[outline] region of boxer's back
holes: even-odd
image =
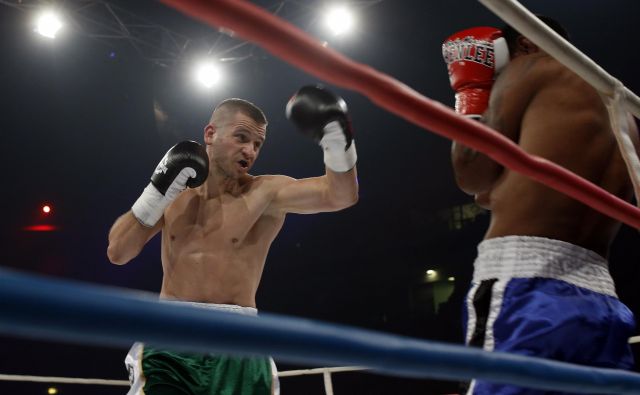
[[[519,139],[517,143],[527,152],[555,162],[620,197],[627,199],[631,198],[632,188],[628,174],[610,125],[607,109],[596,91],[578,76],[547,55],[535,53],[530,60],[520,59],[508,66],[522,69],[506,73],[505,77],[530,81],[532,92],[519,125]],[[606,256],[609,245],[619,227],[619,223],[601,214],[581,203],[506,168],[487,196],[492,213],[491,222],[486,238],[490,238],[508,235],[527,235],[547,237],[567,241],[587,248]],[[500,88],[509,86],[509,81],[500,81],[492,95],[501,95]]]

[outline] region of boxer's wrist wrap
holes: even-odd
[[[346,172],[350,170],[356,165],[357,159],[357,154],[354,139],[345,151],[345,147],[347,143],[345,135],[341,125],[339,121],[332,121],[324,127],[324,135],[320,141],[324,154],[324,163],[329,169],[335,172]]]
[[[131,210],[135,218],[145,227],[154,227],[164,214],[164,209],[167,207],[171,200],[167,198],[158,191],[152,183],[149,183],[140,196],[132,206]]]

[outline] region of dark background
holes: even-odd
[[[154,1],[113,1],[105,2],[193,40],[187,50],[165,62],[153,61],[128,41],[89,37],[86,26],[70,26],[54,41],[44,40],[33,32],[32,13],[41,2],[31,2],[33,8],[5,7],[0,3],[0,101],[0,163],[3,167],[0,236],[0,265],[34,273],[113,286],[159,292],[161,277],[159,238],[152,240],[139,257],[125,266],[110,265],[106,257],[108,228],[138,197],[158,161],[170,146],[183,139],[202,140],[202,131],[216,102],[228,97],[242,97],[259,105],[270,119],[268,139],[252,174],[284,174],[299,178],[320,175],[323,171],[321,150],[295,132],[284,116],[284,105],[296,88],[319,80],[248,44],[227,53],[245,60],[228,62],[224,86],[205,92],[192,84],[188,70],[198,49],[213,45],[214,54],[239,43]],[[478,210],[454,184],[449,161],[449,141],[421,129],[381,109],[356,93],[333,87],[348,103],[357,135],[360,202],[343,212],[306,216],[290,215],[271,249],[257,298],[259,310],[316,319],[451,343],[462,343],[460,313],[476,248],[488,224],[488,214]],[[330,45],[355,60],[395,77],[428,97],[452,106],[453,97],[440,53],[441,41],[453,32],[472,26],[503,24],[477,1],[389,1],[351,3],[361,19],[356,33]],[[560,2],[523,1],[530,10],[558,18],[571,33],[573,43],[633,91],[640,91],[638,44],[634,40],[640,7],[637,0],[602,1],[569,0]],[[0,336],[0,373],[126,379],[123,360],[127,350],[47,342]],[[335,394],[443,394],[457,391],[457,384],[356,373],[340,373],[333,376]],[[611,268],[621,299],[640,316],[638,233],[625,226],[611,249]],[[279,14],[324,41],[318,18],[322,1],[259,2],[273,11],[282,4]],[[323,394],[322,376],[282,378],[282,394]],[[124,394],[126,390],[120,387],[58,385],[59,394]],[[0,394],[46,394],[47,384],[0,382]],[[59,227],[53,232],[27,232],[24,227],[45,223]],[[439,270],[440,280],[432,283],[425,280],[426,269]],[[45,218],[38,212],[42,203],[51,202],[54,212]],[[70,9],[83,2],[66,0],[59,5]],[[154,115],[154,107],[163,109],[164,121]],[[279,363],[280,371],[302,367]]]

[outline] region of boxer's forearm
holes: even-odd
[[[141,225],[131,212],[130,210],[116,220],[109,233],[109,243],[107,253],[110,262],[120,265],[125,264],[138,255],[148,240],[152,238],[161,229],[163,221],[159,221],[155,226],[150,228]]]
[[[451,156],[456,182],[459,188],[466,193],[472,195],[484,192],[490,189],[493,184],[503,171],[503,167],[499,164],[483,154],[459,143],[453,142]]]
[[[349,207],[355,204],[358,200],[358,190],[357,171],[354,166],[352,169],[346,172],[335,172],[327,168],[326,170],[327,196],[331,203],[333,205],[341,209]]]

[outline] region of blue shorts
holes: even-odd
[[[633,357],[627,340],[634,334],[635,324],[632,312],[617,298],[606,260],[594,252],[565,242],[537,237],[509,236],[483,241],[478,248],[478,256],[474,264],[474,275],[471,288],[466,300],[466,344],[490,351],[501,351],[599,367],[629,369],[633,368]],[[561,394],[477,380],[473,380],[467,394],[505,395],[518,394]]]

